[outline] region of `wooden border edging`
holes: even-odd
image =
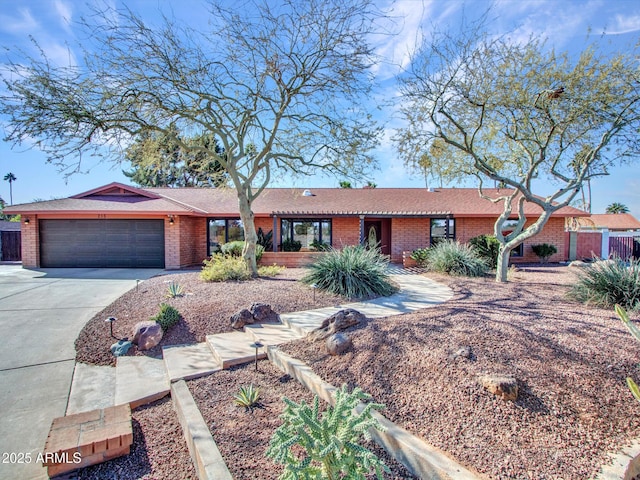
[[[413,474],[422,479],[429,480],[478,480],[484,477],[472,472],[450,458],[443,452],[390,421],[375,411],[374,415],[386,429],[385,433],[375,430],[370,431],[375,441],[382,447],[395,459],[402,464]],[[281,370],[297,380],[315,394],[329,403],[333,403],[332,394],[336,387],[324,381],[305,363],[280,351],[277,346],[268,346],[267,353],[269,360]],[[361,404],[355,410],[361,410],[365,406]]]
[[[171,384],[171,395],[173,404],[181,425],[199,480],[233,480],[231,475],[195,402],[184,380]]]

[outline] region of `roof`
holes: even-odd
[[[421,216],[496,217],[502,213],[502,206],[480,198],[477,189],[459,188],[428,190],[424,188],[371,188],[357,189],[325,188],[311,189],[308,197],[303,189],[272,188],[264,190],[252,205],[256,216],[354,216],[358,215],[377,216]],[[7,213],[84,213],[177,214],[204,216],[237,216],[239,212],[235,190],[207,188],[137,188],[115,183],[64,199],[13,206],[6,209]],[[571,207],[564,207],[553,214],[557,217],[589,216],[589,214]],[[526,215],[538,215],[542,210],[534,204],[527,203],[524,210]],[[504,194],[506,190],[486,189],[484,193],[493,197]]]
[[[20,222],[0,221],[0,231],[21,231],[21,224]]]
[[[577,221],[579,225],[584,228],[588,228],[616,230],[640,230],[640,222],[632,215],[628,213],[621,213],[619,214],[592,214],[590,218],[582,218]]]

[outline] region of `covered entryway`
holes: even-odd
[[[164,268],[165,259],[164,242],[164,221],[147,219],[95,220],[80,219],[76,220],[48,220],[40,220],[40,263],[43,268],[65,267],[88,268]]]
[[[389,218],[385,218],[381,219],[366,219],[364,222],[364,241],[365,245],[377,245],[380,249],[382,254],[387,255],[391,255],[391,222]]]

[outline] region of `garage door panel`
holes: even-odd
[[[89,267],[164,268],[164,220],[40,220],[41,262],[42,267]]]

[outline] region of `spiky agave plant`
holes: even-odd
[[[182,286],[176,282],[172,282],[168,285],[167,292],[167,297],[170,298],[174,298],[183,296],[184,292],[184,290]]]
[[[260,389],[256,387],[252,384],[248,386],[241,386],[239,393],[234,396],[234,400],[237,405],[243,407],[247,410],[251,410],[259,404],[260,394]]]
[[[353,410],[363,400],[370,400],[370,396],[357,387],[349,394],[346,384],[334,393],[335,405],[326,409],[322,414],[319,410],[319,398],[315,396],[312,407],[303,402],[298,404],[285,397],[286,408],[281,417],[284,423],[275,431],[266,454],[277,463],[285,465],[285,469],[279,480],[295,480],[301,478],[325,478],[331,480],[346,478],[357,480],[364,479],[374,471],[378,479],[383,479],[383,472],[389,472],[388,467],[373,453],[357,443],[361,436],[370,439],[369,429],[374,428],[384,432],[384,427],[372,415],[372,411],[383,409],[384,405],[373,403],[367,403],[359,414]],[[295,454],[301,450],[295,446],[302,447],[302,453]]]
[[[636,339],[636,340],[640,341],[640,330],[635,324],[631,322],[626,311],[619,305],[616,304],[614,308],[617,315],[623,322],[630,332]],[[637,400],[640,401],[640,389],[633,379],[627,377],[626,381],[632,393]]]

